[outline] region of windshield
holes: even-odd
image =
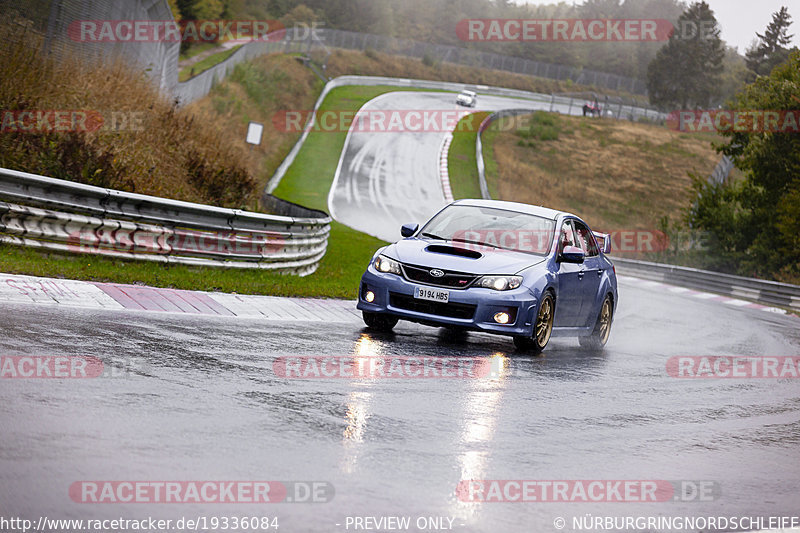
[[[545,255],[550,251],[555,225],[554,220],[534,215],[496,208],[458,205],[454,205],[446,208],[430,220],[421,230],[420,236],[424,238],[451,241],[456,245],[479,251],[494,250],[516,251],[538,255]]]

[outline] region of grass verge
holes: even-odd
[[[179,82],[184,82],[194,77],[224,61],[230,57],[230,56],[243,45],[238,45],[228,49],[211,55],[190,66],[186,67],[179,72]]]
[[[448,153],[448,169],[451,188],[455,199],[474,198],[481,198],[475,148],[478,128],[481,123],[490,113],[484,111],[466,115],[459,121],[453,134],[453,138]]]
[[[179,58],[179,62],[187,60],[209,50],[211,50],[218,47],[218,43],[205,42],[201,43],[198,43],[191,46],[184,52],[180,53]]]

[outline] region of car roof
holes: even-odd
[[[507,201],[478,199],[465,199],[453,202],[454,205],[460,205],[480,207],[488,207],[515,211],[538,216],[554,220],[558,218],[559,215],[568,216],[579,218],[571,213],[555,210],[541,206],[535,206],[528,204]]]

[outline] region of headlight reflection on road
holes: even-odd
[[[373,394],[365,391],[352,391],[349,395],[345,418],[347,425],[343,433],[343,456],[340,462],[340,467],[343,472],[349,474],[355,472],[357,466],[361,444],[363,443],[367,422],[371,414],[369,408]]]
[[[368,334],[362,333],[359,337],[355,344],[354,355],[357,357],[368,357],[381,355],[383,351],[383,346],[371,338]]]
[[[346,416],[347,426],[343,433],[343,438],[345,442],[354,442],[358,443],[363,442],[363,438],[367,420],[369,417],[368,405],[371,398],[372,394],[367,392],[351,392],[348,400]]]
[[[351,382],[357,390],[352,390],[349,394],[346,406],[345,420],[347,425],[343,433],[343,448],[344,454],[340,463],[341,470],[346,473],[353,473],[356,469],[360,447],[363,442],[368,420],[371,414],[369,408],[373,393],[362,389],[371,387],[374,382],[368,379],[356,379]],[[354,361],[357,366],[362,362],[367,363],[366,358],[380,356],[382,352],[382,344],[373,340],[368,334],[361,334],[354,347]]]
[[[490,375],[493,379],[493,381],[505,381],[510,373],[510,360],[507,356],[499,351],[491,356],[490,360],[491,362],[491,373]]]
[[[473,381],[471,390],[465,400],[465,404],[462,430],[457,447],[462,449],[458,458],[461,474],[460,480],[483,479],[486,475],[490,445],[495,431],[497,411],[503,397],[510,371],[510,361],[502,352],[496,352],[491,357],[491,377]],[[465,520],[476,517],[479,510],[479,504],[460,501],[453,495],[453,514]],[[453,488],[455,494],[455,484]]]

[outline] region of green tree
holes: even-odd
[[[736,48],[726,46],[725,57],[723,62],[724,68],[720,81],[720,93],[722,101],[726,101],[731,99],[744,88],[748,81],[753,81],[748,79],[748,70],[746,66],[744,57],[739,54]]]
[[[196,19],[205,20],[215,20],[221,18],[225,10],[225,3],[221,0],[195,0],[193,8],[193,14]]]
[[[179,5],[177,0],[168,0],[168,5],[172,14],[173,18],[177,21],[181,20],[183,17],[180,11]]]
[[[745,173],[745,179],[740,183],[715,186],[698,182],[696,205],[689,213],[689,221],[694,227],[709,232],[712,256],[725,258],[730,261],[730,267],[742,274],[769,277],[796,283],[800,280],[800,135],[789,122],[788,128],[778,132],[763,131],[753,128],[749,131],[727,131],[723,133],[728,139],[720,151],[734,158],[737,167]],[[735,97],[731,108],[739,110],[797,111],[800,95],[800,50],[794,50],[786,63],[775,68],[769,76],[760,77]],[[778,124],[786,124],[784,118]]]
[[[226,3],[222,0],[176,0],[177,6],[184,19],[205,20],[213,20],[221,18],[226,8]]]
[[[319,20],[319,18],[312,9],[304,4],[301,4],[296,6],[280,18],[281,22],[286,28],[290,28],[298,24],[305,24],[310,25]]]
[[[788,46],[794,36],[788,34],[788,29],[791,25],[792,21],[787,9],[784,5],[778,12],[773,13],[771,21],[763,34],[756,33],[759,40],[754,46],[746,51],[746,63],[749,70],[755,75],[768,75],[774,67],[788,60],[790,50]]]
[[[677,106],[683,109],[713,105],[720,97],[720,81],[725,53],[717,21],[713,12],[704,0],[691,5],[679,18],[676,29],[648,66],[647,83],[651,103],[664,108],[673,108]]]

